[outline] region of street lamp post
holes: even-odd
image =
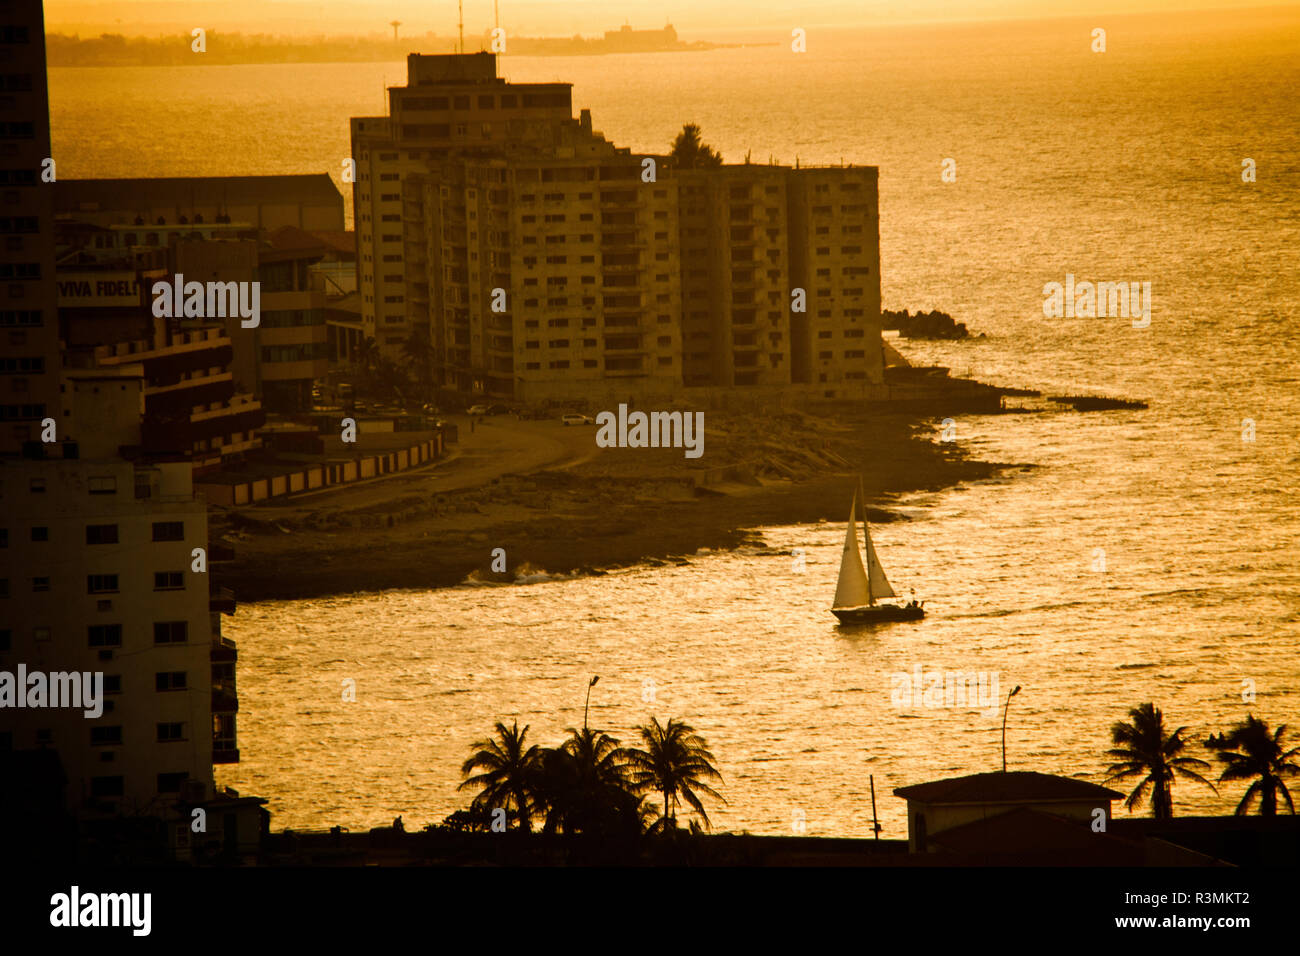
[[[599,681],[599,676],[593,676],[589,682],[586,695],[586,702],[584,706],[584,732],[587,728],[588,724],[588,713],[591,689]]]
[[[1002,771],[1006,773],[1006,728],[1007,712],[1009,708],[1010,699],[1016,695],[1021,689],[1021,685],[1016,685],[1013,690],[1009,693],[1004,708],[1004,717],[1002,725]]]

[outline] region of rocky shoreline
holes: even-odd
[[[444,494],[416,490],[383,504],[349,509],[346,498],[291,519],[254,508],[213,514],[213,539],[233,548],[234,558],[214,567],[217,584],[231,589],[239,602],[312,598],[389,589],[453,587],[469,578],[513,581],[520,568],[554,574],[598,574],[603,570],[694,554],[702,548],[730,548],[756,540],[758,527],[843,519],[848,494],[860,473],[870,502],[878,506],[898,495],[988,478],[1006,466],[968,459],[955,445],[935,443],[933,432],[912,417],[863,415],[855,421],[811,419],[773,434],[772,422],[727,424],[724,440],[713,439],[710,472],[686,468],[679,454],[661,458],[608,451],[577,467],[501,477],[482,486]],[[783,468],[770,469],[771,455],[754,459],[757,434],[783,449]],[[494,548],[505,549],[509,573],[493,574],[491,562]],[[872,521],[891,520],[895,515],[873,509]]]

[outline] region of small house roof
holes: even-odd
[[[895,795],[915,802],[950,804],[1101,800],[1110,801],[1123,798],[1123,794],[1095,784],[1073,778],[1028,771],[994,772],[950,778],[897,788],[893,791]]]

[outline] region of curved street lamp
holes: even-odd
[[[1002,755],[1003,761],[1002,772],[1006,773],[1006,739],[1005,735],[1007,715],[1011,698],[1015,696],[1021,689],[1021,685],[1016,685],[1013,690],[1009,692],[1004,708],[1004,717],[1002,725]]]
[[[584,732],[587,728],[588,724],[587,718],[588,714],[591,689],[599,681],[599,676],[593,676],[589,682],[586,695],[586,702],[584,706]]]

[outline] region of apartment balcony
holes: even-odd
[[[231,615],[235,613],[237,603],[233,593],[229,588],[217,587],[210,590],[209,611],[218,612]],[[231,641],[230,646],[233,651],[234,645]]]
[[[201,351],[219,348],[223,349],[228,363],[231,343],[223,327],[216,325],[182,332],[173,335],[170,343],[159,346],[148,340],[137,340],[96,347],[94,351],[96,363],[101,366],[110,366],[168,358]],[[223,363],[215,362],[208,363],[214,366]]]
[[[606,263],[601,266],[603,272],[609,274],[624,275],[635,274],[642,271],[646,268],[639,263],[621,264],[614,264]]]
[[[600,244],[603,251],[633,251],[647,248],[648,242],[633,232],[629,233],[609,234],[603,235]]]
[[[233,375],[230,371],[219,374],[184,380],[174,385],[156,389],[146,389],[144,406],[146,418],[158,419],[167,418],[188,418],[196,407],[224,405],[234,397]]]
[[[226,764],[239,762],[239,753],[236,728],[236,715],[231,712],[220,712],[214,711],[212,716],[213,724],[213,753],[212,760],[214,764]]]
[[[213,714],[232,714],[238,712],[238,699],[233,687],[219,690],[215,685],[212,690],[211,703],[211,710]]]
[[[620,336],[616,337],[606,337],[604,344],[604,350],[607,354],[620,356],[648,354],[648,350],[641,341],[639,336]]]

